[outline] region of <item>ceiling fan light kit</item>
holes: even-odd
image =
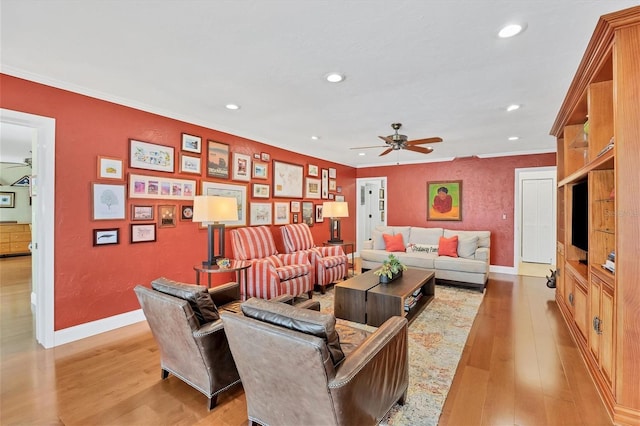
[[[442,138],[438,137],[433,137],[409,141],[407,135],[399,134],[399,130],[402,126],[402,123],[392,123],[391,126],[394,130],[394,134],[386,136],[378,136],[387,144],[383,146],[373,146],[350,148],[353,149],[386,148],[379,156],[383,156],[388,154],[393,151],[397,151],[403,149],[414,152],[425,154],[433,153],[433,148],[429,147],[422,147],[417,145],[439,143],[437,142],[442,142]]]

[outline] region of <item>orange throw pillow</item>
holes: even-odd
[[[406,250],[403,242],[403,238],[402,234],[398,234],[394,236],[387,234],[383,234],[383,238],[385,242],[385,250],[389,252],[405,252]]]
[[[458,236],[456,235],[450,238],[440,237],[439,242],[438,251],[438,255],[443,256],[458,257],[457,251],[458,241]]]

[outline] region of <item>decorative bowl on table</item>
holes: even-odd
[[[230,260],[227,258],[221,258],[216,260],[216,264],[221,268],[229,268],[230,266]]]

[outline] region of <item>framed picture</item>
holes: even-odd
[[[266,199],[270,198],[270,185],[268,184],[254,183],[252,185],[252,197],[255,198],[266,198]]]
[[[321,183],[320,179],[312,178],[306,178],[306,185],[305,198],[317,199],[321,199]]]
[[[149,221],[154,219],[154,207],[151,205],[132,205],[131,214],[131,221]]]
[[[299,213],[293,213],[292,216],[292,223],[296,224],[299,223]]]
[[[270,154],[265,152],[262,152],[261,155],[261,160],[265,162],[269,162],[271,159]]]
[[[182,200],[192,200],[196,192],[196,180],[177,179],[172,177],[164,177],[143,175],[129,174],[129,198],[165,199]]]
[[[200,157],[196,157],[184,154],[180,154],[180,173],[186,173],[201,174],[201,161]]]
[[[202,181],[202,195],[211,195],[216,196],[231,197],[237,199],[238,211],[238,221],[228,221],[224,222],[227,227],[247,226],[247,186],[242,184],[228,184],[216,182],[212,182]]]
[[[252,174],[252,178],[257,179],[268,179],[268,163],[254,161],[253,163]]]
[[[119,228],[113,228],[109,229],[93,229],[93,246],[110,245],[115,244],[119,244]]]
[[[334,168],[329,168],[329,178],[332,179],[336,179],[337,177],[337,170]]]
[[[379,189],[379,199],[384,199],[385,197],[385,192],[384,188],[380,188],[382,189]]]
[[[321,178],[322,182],[321,187],[321,196],[323,199],[327,199],[328,197],[329,184],[328,171],[327,169],[322,169],[322,174]]]
[[[336,192],[340,193],[342,192],[342,188],[341,186],[337,186]]]
[[[151,170],[174,173],[174,148],[172,147],[130,139],[130,162],[129,167],[134,168]]]
[[[334,195],[333,193],[329,193],[328,197],[330,201],[331,200],[334,200]]]
[[[122,181],[124,179],[123,168],[123,160],[117,158],[102,156],[97,156],[97,177],[100,179],[110,179]]]
[[[335,195],[335,201],[342,202],[346,201],[345,200],[345,196],[343,195]]]
[[[259,153],[253,153],[253,158],[259,160],[261,159],[261,154]]]
[[[289,202],[274,202],[274,225],[284,225],[290,223],[290,219]]]
[[[0,208],[15,208],[15,192],[9,192],[4,191],[0,192]]]
[[[301,210],[301,205],[300,201],[291,201],[290,204],[292,213],[299,213]]]
[[[308,202],[304,201],[306,202],[302,202],[302,219],[303,223],[305,223],[309,226],[313,226],[314,222],[314,206],[313,202]]]
[[[151,242],[156,241],[156,223],[150,223],[148,224],[130,224],[130,242],[132,243]]]
[[[181,147],[182,151],[184,151],[201,154],[202,150],[202,138],[198,136],[190,135],[191,134],[182,133],[182,143]]]
[[[180,208],[181,211],[180,218],[181,221],[192,221],[193,215],[193,206],[192,204],[189,204],[185,205],[181,205]]]
[[[324,222],[323,213],[323,205],[321,204],[316,204],[315,207],[315,222]]]
[[[208,141],[207,156],[207,176],[211,177],[229,179],[229,145],[222,143],[210,140]]]
[[[28,187],[30,187],[31,181],[31,176],[29,175],[24,175],[9,186]]]
[[[125,185],[92,183],[93,216],[93,220],[108,220],[125,219],[125,207],[126,203],[125,196]]]
[[[318,177],[319,175],[319,169],[317,165],[308,164],[308,170],[307,175],[313,177]]]
[[[176,209],[176,205],[159,205],[158,208],[159,227],[163,228],[164,227],[175,227],[177,219]]]
[[[380,200],[379,203],[379,209],[380,211],[384,210],[384,200]]]
[[[250,181],[252,172],[251,165],[251,157],[248,155],[237,153],[233,153],[233,168],[232,179],[242,181]]]
[[[302,198],[303,194],[303,166],[273,160],[273,197]]]
[[[267,225],[272,225],[272,203],[266,203],[250,202],[250,226]]]
[[[462,221],[462,181],[441,181],[439,182],[427,182],[427,220],[437,220]]]
[[[329,191],[336,191],[337,186],[336,181],[335,179],[330,179],[329,182]]]

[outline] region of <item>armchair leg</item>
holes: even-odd
[[[402,406],[405,404],[407,397],[407,390],[406,388],[402,395],[398,401],[398,404]]]
[[[167,370],[163,369],[161,371],[161,379],[164,380],[168,378],[169,374],[169,372]]]
[[[208,399],[208,410],[212,410],[215,406],[217,402],[217,397],[218,395],[216,394],[209,398]]]
[[[323,294],[324,295],[326,291],[326,287],[325,285],[321,285],[320,288],[321,294]]]
[[[310,290],[306,293],[308,294],[308,298],[311,300],[313,296],[313,290]]]

